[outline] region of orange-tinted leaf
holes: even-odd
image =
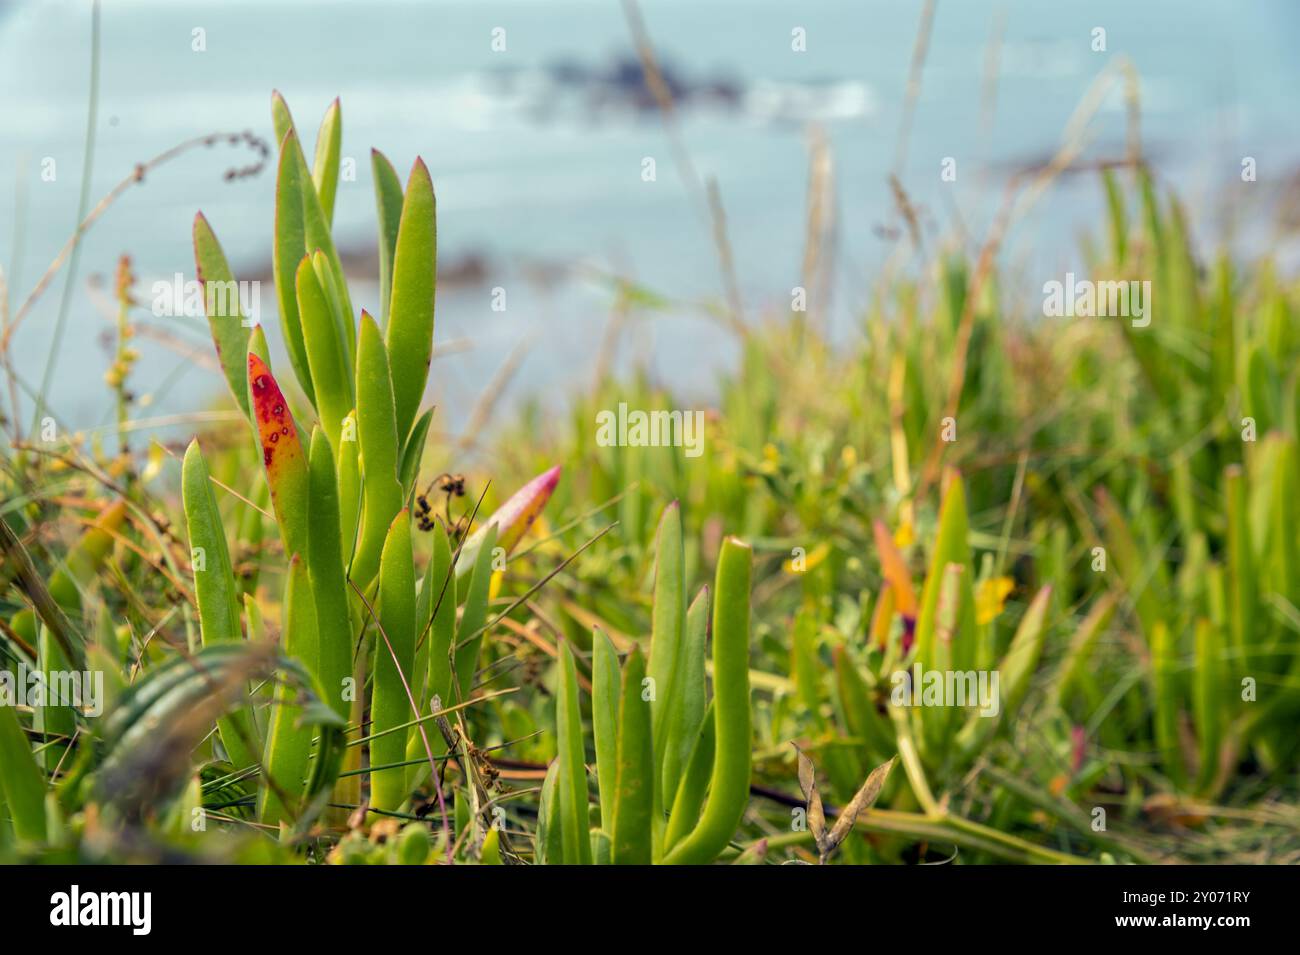
[[[458,575],[463,575],[471,568],[489,527],[496,526],[498,530],[496,545],[509,554],[541,513],[557,485],[562,469],[557,465],[540,474],[525,485],[507,500],[464,544],[458,566]]]
[[[872,527],[884,577],[894,594],[895,610],[906,618],[916,618],[917,604],[910,573],[889,532],[883,522],[876,520]]]
[[[304,553],[307,544],[308,470],[297,427],[280,388],[266,363],[251,351],[248,356],[248,375],[254,415],[273,506],[287,553]]]

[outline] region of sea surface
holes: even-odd
[[[1267,197],[1300,167],[1295,98],[1300,86],[1300,5],[1290,0],[1001,0],[939,0],[905,154],[898,155],[909,69],[923,5],[915,0],[642,0],[641,19],[677,93],[676,126],[693,174],[678,163],[662,117],[639,84],[627,18],[616,0],[477,0],[348,2],[104,0],[90,198],[92,205],[141,162],[192,136],[248,130],[270,142],[270,91],[283,91],[308,144],[328,103],[342,97],[345,155],[356,176],[339,184],[335,239],[355,264],[358,305],[373,307],[374,206],[368,150],[380,147],[404,175],[417,155],[429,164],[437,190],[440,257],[446,274],[438,295],[437,341],[449,350],[434,362],[429,397],[439,403],[439,427],[456,433],[509,356],[520,348],[502,408],[530,394],[555,404],[587,386],[614,300],[610,275],[630,277],[669,304],[634,312],[619,364],[643,364],[691,401],[709,402],[718,371],[735,362],[734,341],[713,316],[726,303],[726,287],[696,182],[714,178],[723,205],[745,321],[757,321],[787,312],[803,261],[812,126],[823,131],[834,169],[834,280],[824,319],[841,339],[853,335],[901,226],[888,181],[895,168],[921,220],[928,252],[944,241],[978,245],[1009,175],[1050,157],[1091,82],[1118,56],[1130,59],[1140,75],[1141,141],[1163,182],[1182,191],[1203,244],[1269,242]],[[112,276],[119,255],[130,254],[137,279],[140,360],[132,386],[148,403],[136,416],[174,422],[159,433],[178,440],[196,429],[189,412],[209,407],[225,388],[220,375],[190,355],[207,337],[203,320],[150,315],[153,282],[194,276],[189,234],[196,210],[208,216],[240,278],[262,279],[262,320],[281,355],[269,275],[275,171],[225,182],[224,170],[254,161],[252,153],[221,145],[193,151],[156,169],[112,206],[83,241],[62,337],[54,335],[66,271],[49,288],[15,336],[15,362],[26,386],[38,390],[53,350],[47,406],[64,426],[89,431],[109,425],[113,409],[104,385]],[[87,0],[0,3],[0,252],[10,309],[17,308],[75,228],[82,183],[91,69],[91,13]],[[1064,179],[1014,231],[1007,249],[1008,290],[1033,306],[1043,282],[1081,268],[1079,236],[1100,231],[1102,203],[1095,174]],[[1125,103],[1117,88],[1104,98],[1088,131],[1090,158],[1119,158],[1125,147]],[[1246,155],[1256,159],[1259,182],[1243,189],[1239,170]],[[945,158],[955,160],[956,182],[940,177]],[[1094,50],[1096,28],[1105,29],[1106,50]]]

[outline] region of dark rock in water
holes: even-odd
[[[504,67],[486,74],[483,83],[490,96],[498,97],[506,108],[513,108],[535,120],[572,119],[575,111],[588,120],[600,121],[612,116],[650,117],[662,107],[656,93],[667,96],[678,110],[706,109],[729,115],[744,114],[760,121],[789,124],[800,127],[810,121],[826,122],[869,115],[876,108],[870,87],[860,81],[830,78],[812,81],[762,82],[746,84],[727,75],[695,76],[665,60],[656,66],[663,89],[648,83],[640,59],[625,53],[596,66],[573,58],[558,59],[537,70]]]
[[[646,79],[640,59],[629,55],[619,55],[604,67],[591,67],[573,60],[562,60],[547,66],[546,71],[551,80],[582,95],[593,108],[613,107],[638,111],[653,111],[659,105]],[[693,80],[667,62],[659,62],[659,73],[675,105],[688,105],[703,101],[738,109],[743,93],[740,84],[728,78],[718,77],[705,80]]]
[[[444,287],[476,286],[484,284],[488,276],[489,262],[486,256],[480,253],[470,252],[439,264],[437,281],[439,286]]]

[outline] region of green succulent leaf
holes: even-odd
[[[614,807],[617,782],[620,683],[621,679],[617,652],[607,634],[598,627],[593,633],[592,694],[592,716],[602,829],[613,833],[614,819]]]
[[[556,706],[556,733],[559,750],[557,787],[563,858],[565,864],[591,864],[592,857],[590,838],[589,796],[586,772],[576,666],[567,642],[560,644],[560,675]]]
[[[414,718],[408,689],[415,659],[415,575],[412,558],[410,518],[408,510],[402,509],[393,520],[383,548],[379,578],[378,626],[380,630],[375,643],[374,687],[371,714],[375,737],[370,743],[372,764],[382,766],[400,764],[406,757],[408,729],[396,729]],[[374,771],[371,777],[371,803],[378,810],[396,811],[406,799],[406,774],[401,766]]]
[[[281,328],[291,365],[299,384],[314,407],[315,397],[297,300],[296,279],[298,267],[304,256],[312,251],[307,247],[302,200],[303,161],[291,126],[280,136],[281,148],[277,171],[274,237],[272,260]],[[272,102],[283,103],[278,99]]]
[[[369,585],[378,569],[379,555],[390,524],[402,505],[402,493],[397,474],[398,443],[393,408],[393,396],[387,356],[377,325],[367,313],[363,312],[356,367],[357,429],[361,466],[363,497],[360,534],[351,569],[353,582],[364,590]]]
[[[45,780],[20,723],[17,709],[12,706],[0,706],[0,814],[8,817],[18,838],[25,841],[44,842],[46,837],[45,816]]]
[[[378,232],[381,323],[386,326],[389,318],[391,293],[393,281],[393,263],[404,199],[400,178],[389,160],[378,150],[372,149],[371,155],[379,226]]]
[[[266,787],[259,790],[262,801],[260,819],[263,824],[273,826],[292,821],[301,813],[307,788],[312,743],[311,736],[301,728],[301,702],[295,689],[287,684],[279,684],[275,688],[265,756],[266,771],[269,777]],[[290,562],[285,595],[281,640],[284,655],[301,662],[309,673],[318,668],[319,650],[316,613],[306,564],[299,555],[293,555]]]
[[[307,567],[315,609],[319,642],[318,662],[314,671],[326,699],[342,717],[347,717],[348,707],[343,690],[352,670],[352,630],[349,618],[349,601],[342,560],[339,520],[339,500],[333,458],[328,440],[319,428],[312,433],[309,456],[310,519],[308,533]]]
[[[436,205],[431,177],[423,161],[417,159],[412,169],[405,192],[393,259],[391,296],[385,330],[385,338],[391,370],[398,438],[404,440],[409,433],[425,390],[432,353],[436,275]]]
[[[239,600],[227,543],[205,461],[196,440],[187,447],[182,470],[182,496],[191,549],[191,562],[194,570],[196,599],[199,609],[202,644],[206,647],[223,644],[241,643]],[[219,722],[222,742],[234,766],[242,768],[256,764],[256,734],[247,710],[235,709]]]
[[[248,347],[249,331],[239,298],[238,286],[221,246],[205,217],[198,212],[193,223],[193,241],[197,278],[203,290],[204,306],[218,359],[231,391],[244,414],[249,414],[249,402],[246,385],[245,358]]]
[[[323,253],[317,251],[314,256],[305,256],[298,267],[295,284],[303,336],[319,418],[332,446],[338,448],[344,419],[354,406],[353,381],[339,334],[334,309],[319,282],[317,260],[324,261]]]
[[[342,132],[341,105],[337,97],[328,108],[322,120],[316,143],[313,165],[312,179],[327,223],[332,221],[336,193],[339,176]]]
[[[644,697],[645,661],[639,649],[633,649],[624,667],[622,695],[619,710],[619,730],[617,764],[617,792],[615,804],[611,859],[614,864],[649,865],[652,859],[651,826],[655,802],[655,773],[650,704]]]
[[[667,852],[664,861],[670,864],[704,864],[711,861],[728,846],[748,804],[751,764],[751,725],[749,668],[750,587],[752,559],[751,546],[731,536],[724,540],[716,571],[713,623],[713,710],[715,745],[714,758],[707,800],[696,827]]]
[[[479,658],[485,634],[491,580],[493,573],[493,552],[496,546],[496,527],[490,526],[463,593],[461,622],[457,630],[454,663],[460,701],[468,699],[478,667]]]

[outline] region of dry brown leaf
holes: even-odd
[[[798,778],[800,787],[806,803],[808,824],[820,853],[824,854],[826,850],[826,828],[824,810],[815,777],[815,768],[812,762],[795,743],[794,743],[798,756]]]
[[[852,829],[859,814],[876,800],[894,764],[897,757],[894,757],[871,772],[851,801],[842,811],[835,822],[827,840],[828,845],[827,854],[835,850]]]

